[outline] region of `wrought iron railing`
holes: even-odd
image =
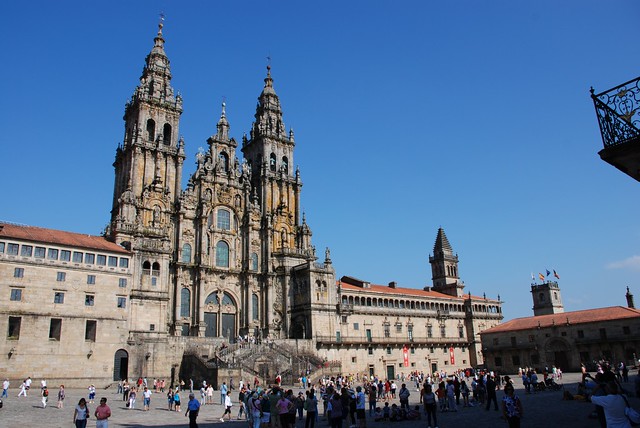
[[[596,95],[591,87],[591,96],[594,103],[602,137],[605,148],[625,143],[640,137],[640,77],[634,79]]]

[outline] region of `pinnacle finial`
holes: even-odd
[[[160,12],[159,16],[158,31],[158,36],[162,36],[163,23],[165,18],[165,16],[163,12]]]
[[[227,117],[226,116],[226,99],[227,98],[223,97],[222,106],[221,118]]]

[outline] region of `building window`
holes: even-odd
[[[73,252],[73,262],[76,263],[82,263],[83,259],[83,253],[81,252]]]
[[[147,140],[152,143],[155,139],[155,121],[152,119],[148,119],[146,128],[147,132]],[[153,97],[153,79],[150,83],[149,90],[149,95]]]
[[[428,338],[432,338],[433,336],[433,330],[431,325],[428,325],[427,328],[427,336]]]
[[[21,321],[21,317],[17,317],[9,316],[8,331],[7,337],[10,339],[15,339],[13,340],[19,339],[20,333]]]
[[[396,331],[397,333],[401,333],[402,331],[402,324],[398,323],[394,326],[396,326]]]
[[[630,327],[628,326],[623,326],[623,334],[625,335],[629,335],[630,333]]]
[[[341,342],[341,333],[340,331],[336,331],[336,342],[339,343]]]
[[[126,308],[126,297],[117,297],[117,308]]]
[[[259,318],[259,304],[258,297],[256,294],[252,294],[252,319],[254,320],[258,320]]]
[[[384,336],[385,338],[389,338],[390,336],[390,325],[388,324],[384,324]]]
[[[45,258],[46,250],[46,248],[42,247],[35,247],[34,256],[36,258],[41,258],[39,259]]]
[[[271,153],[270,158],[270,170],[271,172],[275,172],[276,170],[276,155],[273,153]]]
[[[512,346],[516,346],[517,343],[516,338],[517,337],[510,337],[510,341]]]
[[[64,282],[66,279],[66,273],[64,272],[57,272],[57,277],[56,281],[60,282]]]
[[[96,338],[97,322],[96,320],[86,320],[85,333],[85,341],[95,342]]]
[[[14,271],[14,278],[23,278],[24,276],[24,268],[15,268]]]
[[[47,258],[51,260],[57,260],[59,251],[56,249],[49,248],[47,254]]]
[[[387,355],[391,355],[392,351],[391,352],[391,347],[387,347],[386,349],[386,353]]]
[[[495,366],[497,367],[501,367],[502,365],[502,358],[500,357],[495,357]]]
[[[21,256],[26,257],[31,257],[33,252],[33,247],[29,245],[22,245],[21,252]]]
[[[96,276],[94,275],[88,275],[87,278],[87,284],[91,285],[95,284]]]
[[[155,324],[150,324],[149,329],[151,331],[155,331]]]
[[[372,347],[368,347],[368,355],[373,355],[373,349]]]
[[[108,259],[108,266],[111,267],[117,267],[117,262],[118,258],[114,256],[109,256]]]
[[[530,342],[534,342],[535,340],[535,336],[533,335],[528,335],[528,341]]]
[[[60,260],[63,261],[67,261],[67,262],[71,260],[71,251],[65,250],[61,250],[60,253]]]
[[[580,361],[584,363],[589,362],[590,360],[589,352],[583,351],[579,353],[580,357]]]
[[[567,332],[566,331],[562,331],[561,334],[561,336],[566,336],[567,334]]]
[[[5,244],[4,242],[0,242],[0,254],[3,253],[4,253],[5,249]]]
[[[413,354],[415,354],[415,348],[413,347],[410,348],[410,353]]]
[[[10,255],[18,255],[19,247],[19,245],[17,244],[9,243],[7,246],[7,254]]]
[[[152,266],[151,267],[151,274],[153,277],[157,277],[160,276],[160,265],[158,262],[154,262]],[[154,283],[153,285],[155,285]]]
[[[446,326],[442,325],[441,327],[440,325],[440,334],[442,338],[446,337]]]
[[[181,336],[189,336],[190,326],[189,324],[183,324],[181,327]]]
[[[355,330],[359,330],[359,323],[353,323],[353,329]]]
[[[251,256],[251,270],[256,271],[258,270],[258,257],[257,253],[252,253]]]
[[[216,245],[216,267],[229,267],[229,247],[227,243],[223,241],[219,241]]]
[[[584,331],[582,330],[577,330],[577,337],[580,338],[584,338]]]
[[[126,288],[127,286],[127,278],[119,278],[119,287],[122,288]]]
[[[64,293],[62,292],[55,292],[54,295],[54,303],[57,304],[63,304],[64,302]]]
[[[157,286],[157,277],[153,276],[155,277],[151,277],[151,285],[153,286]]]
[[[408,337],[409,341],[413,341],[413,326],[414,325],[410,324],[408,326]]]
[[[521,365],[520,364],[520,359],[519,355],[512,355],[512,365],[517,366]]]
[[[607,338],[606,329],[604,328],[600,328],[599,331],[600,337],[601,339],[605,339]]]
[[[217,228],[223,230],[230,230],[230,211],[223,209],[219,209],[217,215]]]
[[[122,268],[128,268],[129,266],[129,259],[127,258],[120,258],[119,261],[119,267]]]
[[[464,338],[464,328],[463,326],[459,326],[458,329],[459,334],[459,338]]]
[[[85,306],[94,306],[95,295],[88,294],[86,295],[85,296]]]
[[[52,318],[50,322],[49,340],[50,339],[51,339],[59,341],[61,336],[61,333],[62,319]]]
[[[348,321],[348,316],[346,315],[342,315],[341,318],[341,322],[342,324],[346,324]]]
[[[181,293],[180,317],[189,317],[190,313],[190,290],[187,288],[182,288]]]
[[[105,266],[106,264],[106,256],[104,255],[97,255],[97,265],[101,266]]]
[[[10,290],[10,300],[13,301],[21,301],[22,289],[16,289],[14,288]]]
[[[351,361],[352,363],[356,363],[357,361],[357,357],[351,357]]]
[[[95,254],[89,253],[85,253],[85,264],[94,264],[95,262]]]
[[[191,261],[191,245],[187,243],[185,243],[182,248],[182,262],[185,263],[190,263]]]

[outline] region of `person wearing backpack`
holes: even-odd
[[[408,402],[410,394],[410,393],[405,383],[403,383],[398,394],[400,402],[400,407],[401,409],[405,409],[407,411],[409,410],[409,406]]]
[[[421,396],[424,407],[424,410],[427,417],[427,422],[428,428],[431,428],[431,420],[433,416],[434,427],[437,428],[436,403],[437,402],[435,394],[432,390],[432,385],[425,383]]]

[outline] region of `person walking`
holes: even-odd
[[[48,397],[49,393],[47,388],[48,387],[44,386],[41,391],[42,401],[42,407],[45,408],[48,402]]]
[[[496,392],[497,386],[495,381],[492,376],[487,376],[486,387],[487,399],[486,408],[487,412],[490,408],[491,403],[493,400],[494,406],[496,411],[498,411],[497,396]]]
[[[307,397],[304,404],[304,407],[306,410],[305,428],[314,428],[318,412],[318,401],[315,395],[315,391],[313,388],[307,392]]]
[[[431,428],[431,421],[433,417],[433,427],[438,428],[437,420],[436,403],[436,398],[435,394],[432,390],[432,386],[425,382],[424,389],[423,389],[421,398],[424,406],[424,410],[427,417],[427,427]]]
[[[225,381],[223,383],[220,389],[221,399],[221,404],[223,404],[224,405],[227,394],[228,389]]]
[[[135,408],[136,396],[136,388],[134,387],[132,387],[129,393],[129,404],[128,406],[130,410],[133,410]]]
[[[224,419],[225,415],[228,415],[228,420],[230,421],[232,416],[231,413],[231,409],[233,405],[232,403],[231,396],[231,390],[227,391],[227,395],[225,397],[225,403],[224,401],[225,410],[223,414],[220,419],[220,422],[224,422]]]
[[[19,391],[18,397],[22,396],[27,397],[27,393],[28,387],[27,389],[26,379],[22,384],[20,388],[20,393]]]
[[[366,428],[366,419],[365,406],[366,408],[365,401],[366,401],[365,394],[362,390],[362,386],[356,386],[356,413],[358,428]]]
[[[8,398],[8,391],[10,384],[9,380],[5,378],[5,379],[3,382],[2,387],[3,391],[1,396],[0,398]]]
[[[65,393],[65,389],[63,384],[61,384],[58,393],[57,409],[62,409],[64,406]]]
[[[184,417],[189,416],[189,428],[198,428],[197,419],[200,407],[200,402],[196,399],[194,394],[190,392],[189,397],[189,401],[187,405],[187,410]]]
[[[179,388],[177,387],[175,391],[174,400],[174,407],[176,411],[177,412],[181,412],[181,398],[179,394]]]
[[[150,403],[152,392],[147,388],[149,387],[144,387],[143,396],[143,409],[144,411],[148,411],[150,407]]]
[[[76,428],[86,428],[87,423],[87,419],[89,416],[89,410],[87,406],[86,399],[81,397],[78,403],[75,408],[73,418],[73,422]]]
[[[94,414],[96,418],[96,428],[108,428],[108,419],[111,415],[111,410],[107,404],[107,398],[103,397],[100,400],[100,404],[96,408]]]
[[[520,428],[520,420],[523,415],[523,410],[521,401],[515,394],[514,387],[511,383],[507,383],[504,388],[504,394],[502,401],[502,410],[504,418],[507,420],[509,428]]]

